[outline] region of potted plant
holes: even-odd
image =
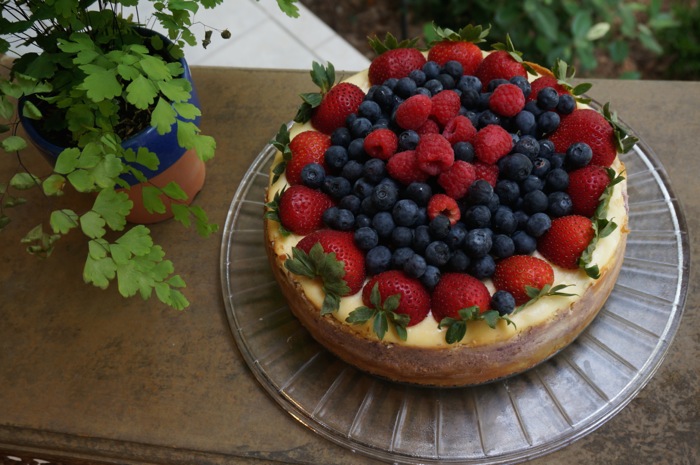
[[[218,229],[199,206],[190,204],[204,181],[203,162],[215,156],[215,139],[200,132],[198,123],[201,112],[183,52],[184,44],[197,45],[197,38],[192,31],[195,13],[201,8],[213,8],[224,0],[150,0],[154,14],[149,21],[160,25],[163,35],[148,29],[139,14],[137,0],[67,0],[48,2],[41,0],[0,0],[0,53],[11,59],[0,79],[0,131],[4,133],[0,145],[4,151],[17,156],[17,168],[0,179],[0,230],[10,223],[9,210],[24,203],[21,190],[40,189],[49,201],[71,190],[89,196],[90,207],[84,210],[68,207],[53,209],[44,223],[32,226],[22,240],[31,254],[47,257],[62,236],[82,233],[88,241],[83,277],[86,282],[105,289],[114,280],[124,298],[139,294],[146,299],[154,294],[164,303],[180,310],[190,304],[180,290],[185,284],[144,224],[171,216],[186,226],[193,224],[200,235],[207,236]],[[49,160],[53,170],[43,177],[28,170],[22,160],[22,152],[30,143],[18,129],[23,126],[29,139]],[[290,16],[298,16],[295,0],[277,0],[279,7]],[[203,46],[211,41],[212,30],[204,30]],[[181,174],[173,168],[191,163]],[[137,213],[135,206],[143,205],[144,211]]]

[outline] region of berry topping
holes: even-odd
[[[498,125],[491,124],[478,131],[472,142],[474,149],[476,158],[481,161],[488,164],[495,164],[501,158],[508,154],[511,150],[513,143],[511,135],[502,127]]]
[[[471,141],[477,132],[472,123],[466,116],[458,115],[449,121],[445,126],[442,134],[453,146],[453,150],[456,149],[455,144],[460,143],[467,143]]]
[[[547,285],[552,285],[554,280],[554,275],[552,267],[545,261],[536,257],[525,255],[514,255],[498,262],[493,277],[493,282],[496,289],[508,292],[514,297],[516,305],[521,305],[531,299],[528,293],[528,287],[532,288],[539,291]]]
[[[323,215],[325,211],[334,205],[333,200],[327,195],[317,190],[301,185],[294,185],[282,191],[281,195],[275,200],[276,204],[276,209],[281,226],[288,231],[300,235],[305,235],[323,227]]]
[[[469,25],[455,32],[449,29],[435,27],[435,33],[439,41],[432,43],[428,55],[428,60],[432,61],[442,66],[446,65],[449,61],[456,61],[462,66],[462,74],[473,75],[482,60],[482,53],[480,48],[476,44],[484,41],[489,32],[489,28],[484,29],[480,26],[473,26]]]
[[[548,231],[539,238],[537,242],[537,248],[542,255],[551,262],[566,269],[575,269],[579,268],[579,260],[595,235],[595,231],[591,219],[578,215],[570,215],[552,220],[551,226]]]
[[[603,167],[592,165],[587,166],[576,170],[569,173],[569,185],[567,191],[571,200],[574,214],[590,217],[593,216],[600,202],[601,197],[611,180],[609,171]]]
[[[416,149],[417,164],[422,171],[432,176],[435,176],[451,167],[454,162],[454,151],[449,141],[439,134],[424,134],[421,138]]]
[[[446,194],[454,199],[458,200],[466,195],[471,185],[476,179],[476,172],[473,165],[463,161],[457,160],[451,167],[441,173],[438,177],[438,184],[444,189]]]
[[[383,160],[388,160],[391,156],[395,154],[398,147],[398,137],[392,130],[385,128],[380,128],[371,132],[370,132],[364,140],[364,150],[369,156]]]
[[[487,288],[479,279],[464,273],[444,273],[434,290],[431,297],[433,317],[439,322],[445,318],[459,318],[459,310],[474,307],[478,308],[479,313],[483,313],[489,309],[491,296]]]
[[[517,86],[513,84],[501,84],[494,90],[489,99],[489,108],[495,113],[501,116],[510,117],[516,116],[525,106],[525,97],[521,89]]]
[[[427,210],[428,218],[432,220],[441,215],[447,218],[452,226],[460,219],[461,213],[458,205],[455,199],[445,194],[438,193],[433,195],[428,203]]]
[[[430,115],[443,127],[451,120],[459,114],[461,106],[460,96],[455,92],[451,90],[443,90],[432,97],[432,106]]]
[[[318,163],[325,167],[325,152],[330,146],[330,137],[327,135],[318,131],[309,130],[301,133],[294,137],[290,143],[289,148],[291,152],[291,157],[286,166],[286,174],[287,182],[291,185],[302,183],[301,171],[308,163]]]
[[[516,51],[509,37],[508,36],[506,44],[493,44],[495,51],[486,56],[480,64],[475,72],[475,76],[482,82],[483,90],[487,90],[490,82],[496,79],[502,79],[509,80],[517,76],[527,77],[527,72],[522,60],[520,52]]]
[[[549,138],[553,143],[557,152],[566,153],[572,144],[582,142],[587,144],[592,149],[593,155],[590,164],[605,166],[610,166],[616,157],[617,153],[614,131],[612,126],[601,113],[592,109],[577,109],[564,119],[556,130]]]
[[[421,322],[427,315],[430,309],[430,295],[417,279],[411,278],[401,271],[396,270],[392,270],[377,275],[371,278],[364,287],[362,293],[362,299],[364,304],[370,308],[376,308],[372,301],[372,293],[375,286],[377,286],[382,302],[394,295],[399,295],[399,299],[398,305],[394,311],[399,314],[407,315],[410,319],[406,326],[412,326]]]
[[[426,122],[432,111],[432,102],[431,98],[423,94],[416,94],[408,98],[398,106],[395,115],[395,121],[401,128],[406,129],[417,130]]]
[[[369,69],[369,79],[371,85],[381,84],[391,78],[399,79],[407,76],[413,71],[421,68],[425,64],[426,60],[422,53],[414,47],[417,41],[416,39],[399,42],[393,35],[387,33],[383,42],[376,38],[370,40],[370,44],[375,51],[380,55],[371,62]]]

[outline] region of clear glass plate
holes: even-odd
[[[597,318],[576,341],[553,358],[526,373],[484,386],[453,389],[423,388],[392,383],[370,376],[340,361],[315,342],[292,315],[270,271],[263,243],[262,215],[270,165],[276,149],[267,145],[249,168],[233,199],[224,229],[221,256],[221,274],[224,300],[231,329],[242,355],[259,382],[288,413],[321,436],[350,449],[376,459],[405,464],[434,463],[489,464],[512,463],[540,456],[568,445],[599,427],[627,405],[652,377],[662,361],[679,326],[685,302],[689,272],[689,246],[685,219],[660,161],[642,141],[634,149],[620,157],[626,163],[630,204],[629,235],[624,265],[613,292]]]

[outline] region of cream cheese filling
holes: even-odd
[[[563,312],[568,312],[574,303],[579,300],[595,280],[587,276],[583,270],[569,270],[553,265],[554,273],[554,285],[565,284],[569,286],[563,291],[574,296],[548,296],[531,303],[518,313],[510,317],[515,326],[499,320],[495,329],[490,328],[484,321],[468,322],[467,332],[463,340],[457,344],[464,346],[477,346],[490,344],[508,339],[531,328],[556,318]],[[614,261],[627,231],[626,180],[614,186],[607,214],[607,218],[617,223],[618,227],[609,235],[600,239],[594,252],[592,262],[604,273]],[[430,312],[423,322],[407,328],[407,339],[403,342],[392,328],[385,334],[384,341],[388,343],[429,348],[454,347],[445,341],[446,329],[439,329],[435,319]],[[267,240],[274,245],[274,250],[277,256],[291,256],[293,248],[302,237],[294,234],[283,236],[279,231],[278,223],[270,221]],[[299,283],[308,299],[319,312],[324,298],[323,291],[318,281],[290,274]],[[363,305],[361,291],[353,295],[342,298],[339,310],[331,316],[344,323],[350,312]],[[286,178],[283,173],[274,183],[270,182],[266,203],[287,185]],[[344,81],[354,83],[364,90],[369,89],[369,81],[366,69]],[[378,339],[372,330],[371,321],[362,325],[351,325],[359,335],[372,339]],[[304,131],[313,129],[310,123],[296,124],[289,130],[291,138]],[[612,167],[618,175],[624,170],[624,166],[617,157]],[[273,167],[282,161],[282,154],[278,151],[273,162]],[[483,281],[491,292],[495,290],[490,280]],[[535,256],[541,257],[536,251]]]

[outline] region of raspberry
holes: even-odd
[[[485,163],[494,164],[501,158],[509,153],[513,144],[511,135],[505,129],[498,125],[492,124],[486,126],[478,131],[472,142],[475,152],[476,158]]]
[[[444,127],[449,121],[459,114],[461,103],[459,95],[455,92],[451,90],[444,90],[432,97],[432,107],[431,114],[440,125]]]
[[[427,213],[430,220],[432,220],[439,215],[444,215],[450,220],[450,224],[453,225],[460,219],[461,213],[458,205],[455,199],[445,194],[434,194],[429,200],[427,208]]]
[[[438,178],[438,183],[445,191],[447,195],[455,199],[459,199],[465,196],[468,191],[469,187],[476,179],[476,172],[473,165],[464,161],[458,160],[447,170],[442,172]]]
[[[364,140],[364,150],[369,156],[383,160],[388,160],[394,153],[395,155],[398,145],[398,137],[392,130],[384,128],[379,128],[368,134]]]
[[[476,160],[473,164],[475,171],[477,180],[481,179],[487,181],[494,188],[498,180],[499,173],[499,169],[497,165],[487,164]]]
[[[508,117],[512,117],[518,114],[525,106],[525,97],[521,89],[517,86],[513,84],[503,84],[495,88],[489,100],[489,108],[494,112],[502,116]]]
[[[442,135],[436,134],[424,134],[421,138],[416,149],[417,164],[422,171],[432,176],[436,175],[452,166],[454,162],[454,152],[450,143]]]
[[[432,100],[428,96],[421,94],[417,94],[410,97],[398,106],[395,115],[395,121],[401,128],[406,129],[416,130],[424,124],[430,115],[432,107]]]
[[[419,135],[430,134],[440,134],[440,129],[438,123],[434,120],[430,118],[423,123],[416,131]]]
[[[405,185],[408,185],[413,182],[423,182],[428,179],[428,175],[422,171],[420,169],[417,164],[416,152],[412,150],[397,153],[388,160],[386,167],[388,174],[394,179]]]
[[[469,142],[475,136],[477,131],[472,124],[470,119],[462,115],[458,115],[447,123],[442,133],[443,136],[453,145],[459,142]]]

